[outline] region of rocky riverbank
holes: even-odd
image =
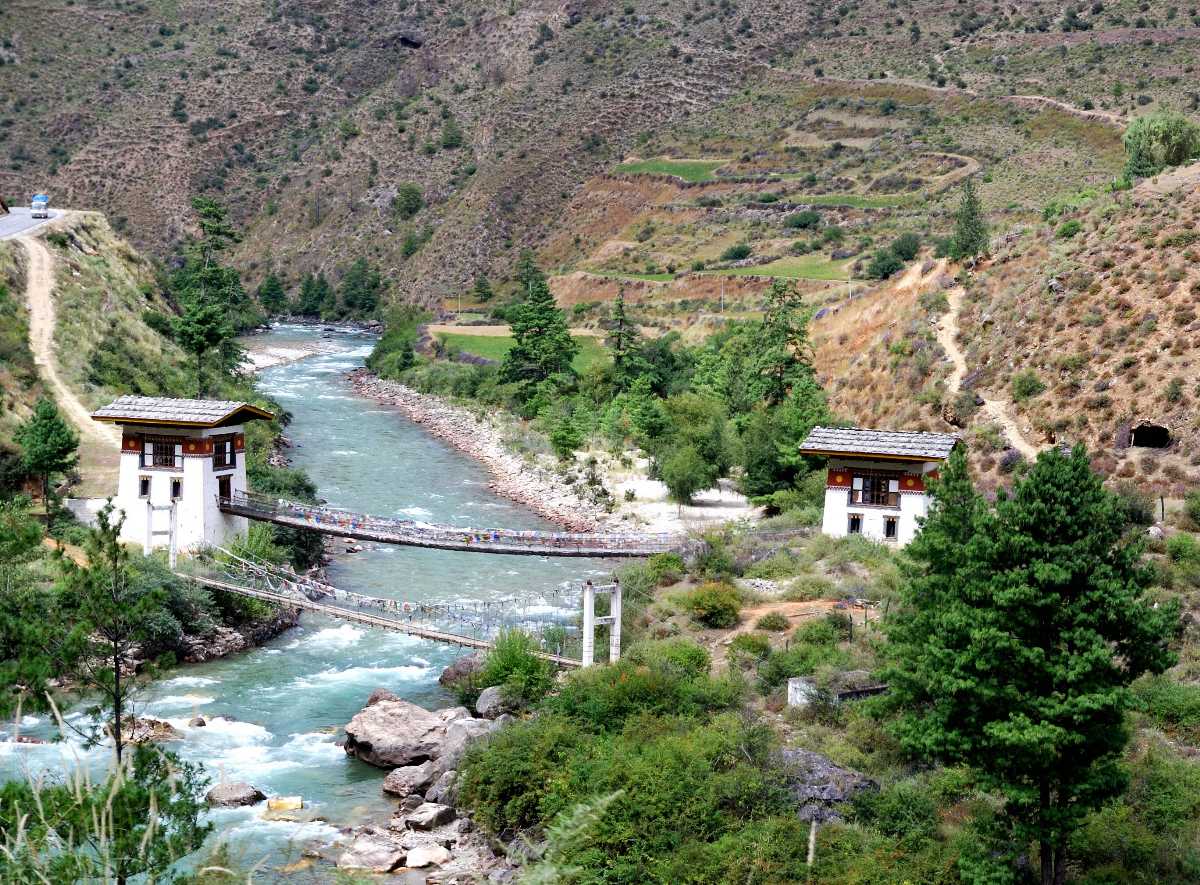
[[[179,659],[182,663],[201,663],[248,650],[263,644],[298,625],[301,612],[300,608],[281,608],[273,617],[234,628],[226,625],[219,625],[210,633],[204,636],[185,636],[183,646]]]
[[[346,727],[345,752],[388,772],[381,790],[400,801],[387,826],[370,825],[346,831],[336,861],[338,868],[383,873],[418,872],[427,884],[481,881],[507,882],[516,871],[506,856],[497,855],[489,841],[455,805],[457,767],[470,743],[492,733],[513,719],[495,706],[481,707],[477,718],[465,706],[429,711],[378,688]],[[491,719],[485,713],[498,714]]]
[[[509,451],[504,445],[499,427],[494,421],[478,417],[466,409],[454,405],[437,396],[420,393],[397,382],[380,379],[364,368],[348,374],[353,387],[361,395],[392,406],[433,435],[485,465],[493,477],[489,487],[494,493],[527,507],[539,515],[571,531],[589,531],[609,526],[613,519],[605,507],[587,497],[585,483],[567,484],[557,471],[536,461],[532,463]]]

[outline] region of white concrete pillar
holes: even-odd
[[[589,580],[585,582],[583,593],[583,618],[582,641],[582,654],[581,658],[582,666],[587,667],[593,665],[594,661],[595,629],[595,592],[593,583]]]
[[[609,664],[614,663],[620,659],[621,651],[622,590],[619,580],[615,579],[610,594],[610,615],[611,619],[610,632]]]

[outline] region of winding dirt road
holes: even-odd
[[[953,395],[960,391],[968,370],[965,355],[959,347],[957,341],[959,330],[958,319],[961,311],[964,294],[962,287],[957,286],[947,292],[949,310],[938,323],[936,336],[939,343],[952,361],[953,369],[947,381],[948,392]],[[1007,401],[986,398],[979,394],[983,400],[982,409],[989,418],[1001,427],[1010,444],[1027,459],[1032,460],[1036,458],[1039,449],[1026,439],[1010,411]]]
[[[54,350],[55,306],[53,295],[55,283],[53,255],[41,240],[33,236],[19,236],[14,239],[25,249],[29,259],[26,294],[29,317],[30,344],[34,360],[44,381],[50,389],[59,407],[80,433],[80,473],[83,479],[78,491],[83,494],[111,494],[115,492],[121,441],[119,431],[113,426],[100,424],[92,420],[90,411],[64,382],[58,370]]]

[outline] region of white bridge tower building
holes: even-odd
[[[119,476],[115,507],[125,515],[121,539],[141,544],[146,552],[156,548],[169,548],[172,558],[178,552],[224,543],[228,537],[246,533],[247,519],[220,511],[218,499],[247,491],[244,426],[247,421],[274,418],[270,412],[244,402],[123,396],[92,415],[94,420],[115,423],[123,429]]]

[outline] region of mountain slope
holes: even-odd
[[[840,79],[847,97],[871,90],[886,73],[895,90],[910,82],[936,90],[951,104],[979,96],[1039,95],[1068,107],[1094,103],[1102,113],[1077,118],[1085,125],[1164,102],[1186,105],[1198,34],[1170,3],[1121,3],[1075,11],[1074,18],[1035,2],[1019,2],[991,12],[962,5],[869,0],[837,6],[747,0],[714,4],[528,0],[506,4],[396,0],[162,0],[14,1],[0,10],[0,153],[7,152],[0,190],[12,196],[47,187],[61,204],[102,209],[139,246],[161,255],[187,231],[189,197],[206,192],[224,199],[248,234],[240,255],[255,277],[272,265],[293,282],[303,270],[334,270],[362,254],[381,264],[400,297],[433,304],[458,291],[480,270],[505,275],[521,246],[541,246],[552,231],[571,228],[570,204],[584,182],[654,140],[667,144],[676,126],[698,120],[716,136],[785,114],[796,87]],[[429,207],[410,220],[395,216],[391,200],[403,182],[418,183]],[[1029,171],[1050,172],[1076,160],[1047,144],[1023,160]],[[954,122],[939,137],[952,152],[959,136]],[[1010,195],[997,189],[993,202],[1006,206]]]

